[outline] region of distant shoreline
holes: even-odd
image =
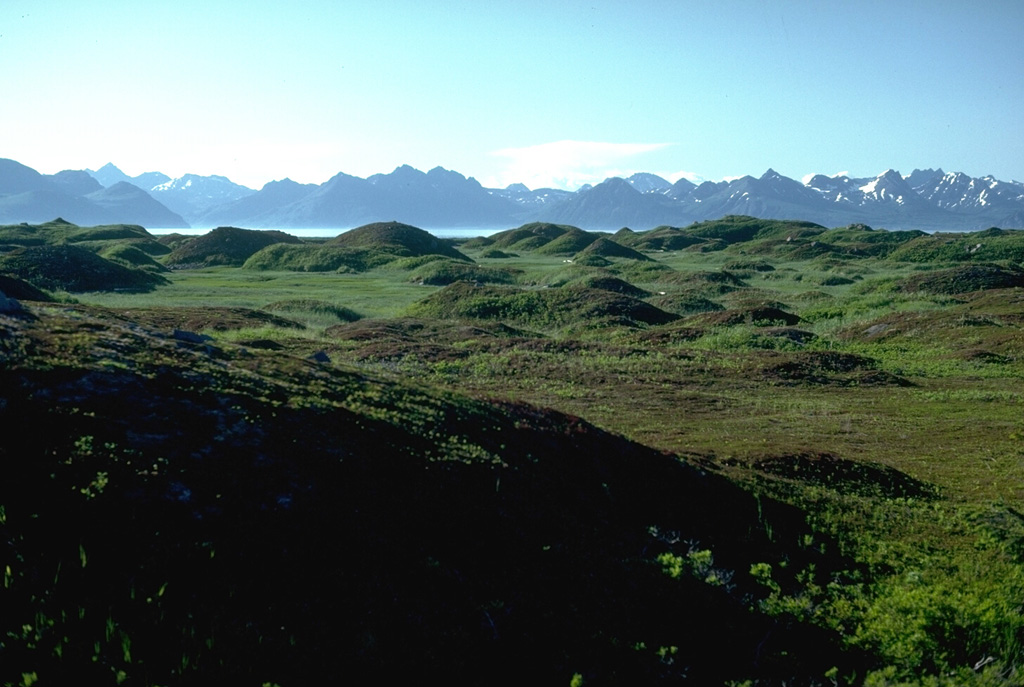
[[[439,238],[451,238],[468,239],[483,236],[488,236],[516,227],[498,227],[476,228],[471,227],[445,228],[439,228],[421,227],[426,231]],[[356,227],[347,227],[345,228],[299,228],[295,229],[281,228],[266,228],[258,230],[270,231],[272,230],[281,231],[300,238],[332,238]],[[186,235],[203,235],[217,227],[204,227],[200,228],[146,228],[152,235],[164,235],[176,233]]]

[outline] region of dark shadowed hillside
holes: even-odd
[[[590,684],[634,684],[687,677],[708,684],[755,677],[770,685],[824,674],[833,665],[856,671],[860,658],[839,651],[830,633],[764,616],[749,603],[766,592],[748,572],[753,563],[831,566],[818,551],[784,543],[801,541],[803,516],[794,509],[754,498],[711,472],[604,432],[576,418],[517,404],[475,402],[288,356],[224,348],[87,309],[36,307],[0,317],[0,420],[10,429],[0,447],[4,595],[2,679],[153,684],[239,680],[256,684],[351,680],[366,675],[485,684],[509,680],[561,684],[576,676]]]

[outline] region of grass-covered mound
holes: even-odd
[[[871,462],[852,461],[830,453],[816,452],[801,452],[803,453],[763,456],[752,461],[751,467],[763,473],[812,485],[822,486],[842,492],[871,497],[925,499],[937,497],[937,491],[934,486],[921,481],[889,466]]]
[[[852,257],[887,257],[909,242],[922,239],[930,240],[929,235],[922,231],[916,230],[898,231],[876,230],[861,223],[845,227],[832,229],[817,236],[824,243],[836,246],[843,254]]]
[[[489,245],[499,248],[520,251],[537,251],[552,242],[566,237],[567,245],[589,235],[578,228],[570,225],[564,225],[541,222],[535,222],[523,225],[517,228],[500,232],[489,237]]]
[[[739,290],[748,288],[749,284],[738,276],[727,270],[701,270],[688,272],[677,272],[665,275],[663,279],[684,289],[691,293],[707,296],[716,296],[731,293]]]
[[[154,240],[153,236],[142,227],[137,225],[108,225],[89,227],[81,227],[60,218],[52,221],[34,225],[26,223],[0,226],[0,244],[34,245],[64,243],[76,243],[86,241],[121,240]]]
[[[765,614],[770,595],[798,588],[795,572],[812,567],[827,581],[845,564],[825,537],[808,533],[803,513],[764,496],[756,498],[713,473],[599,430],[580,419],[519,404],[475,402],[283,355],[189,345],[81,311],[37,311],[38,320],[0,318],[0,340],[21,343],[0,349],[0,421],[10,429],[0,446],[3,588],[1,681],[5,683],[333,684],[361,677],[468,684],[498,681],[518,684],[696,682],[810,683],[827,674],[863,674],[864,656],[838,649],[839,635],[794,617],[782,622]]]
[[[754,273],[774,272],[776,268],[771,264],[762,260],[741,259],[728,262],[723,265],[723,270],[734,273],[739,272],[747,273],[749,277]]]
[[[540,329],[584,329],[614,326],[638,327],[661,324],[675,320],[676,316],[635,298],[599,289],[577,286],[530,290],[501,287],[476,286],[464,281],[446,287],[415,304],[409,310],[409,315],[442,319],[477,319],[502,321]]]
[[[524,271],[518,269],[490,267],[448,259],[429,261],[413,271],[408,280],[427,285],[438,286],[444,286],[459,281],[494,284],[515,284]]]
[[[639,252],[608,238],[600,237],[590,243],[582,250],[577,255],[576,259],[580,259],[597,256],[604,258],[618,258],[642,261],[650,261],[648,257]]]
[[[973,373],[989,367],[989,374],[999,372],[1001,365],[1024,361],[1024,289],[1012,288],[980,291],[959,295],[944,307],[918,311],[893,311],[843,327],[835,333],[839,340],[871,343],[891,352],[917,346],[921,360],[915,365],[929,366],[946,359],[968,361],[967,369]],[[1004,369],[1008,379],[1014,379],[1013,364]]]
[[[984,231],[967,233],[938,233],[931,235],[919,236],[902,244],[888,256],[891,260],[918,263],[937,263],[1010,261],[1017,262],[1024,262],[1024,230],[1005,230],[997,228],[992,228]]]
[[[661,252],[681,250],[697,244],[703,243],[705,239],[693,236],[676,227],[663,225],[647,231],[635,232],[629,229],[623,229],[615,233],[613,237],[616,242],[639,251]]]
[[[25,280],[4,274],[0,274],[0,292],[9,298],[32,301],[49,302],[53,300],[51,296],[42,290],[34,286]]]
[[[145,291],[167,283],[166,279],[152,272],[126,266],[106,259],[86,249],[73,245],[44,245],[18,249],[0,256],[0,271],[27,281],[39,288],[72,292],[103,291]]]
[[[803,320],[797,315],[772,305],[750,305],[750,306],[710,311],[687,318],[686,323],[693,326],[731,326],[745,324],[765,326],[777,325],[794,326]]]
[[[1024,286],[1024,269],[1016,266],[1002,266],[994,264],[974,264],[942,270],[927,272],[915,275],[899,282],[895,286],[898,290],[909,291],[920,291],[936,294],[961,294],[981,290],[1020,287]]]
[[[59,219],[40,225],[23,224],[0,227],[0,254],[13,252],[19,248],[72,245],[86,249],[102,257],[129,268],[136,268],[158,273],[167,270],[152,257],[165,254],[169,251],[143,228],[135,225],[117,225],[90,227],[81,227]],[[40,256],[53,253],[29,253]]]
[[[262,309],[270,312],[287,314],[323,316],[335,319],[342,322],[352,322],[362,317],[359,313],[347,307],[316,299],[289,299],[278,301],[265,305]]]
[[[394,259],[392,255],[368,251],[363,249],[323,244],[291,244],[277,243],[263,248],[248,258],[242,267],[252,270],[282,271],[355,273],[362,272],[374,267],[386,264]]]
[[[157,241],[169,252],[196,238],[194,235],[183,234],[176,232],[164,234],[157,237]]]
[[[651,298],[650,302],[663,310],[682,316],[686,316],[701,313],[712,312],[724,310],[724,306],[717,302],[697,294],[688,292],[678,293],[669,293],[665,292]]]
[[[164,260],[165,264],[172,267],[218,266],[222,265],[241,266],[254,254],[265,247],[275,244],[302,244],[301,239],[279,231],[271,230],[253,230],[230,227],[219,227],[205,234],[179,244]]]
[[[150,254],[137,246],[130,243],[114,243],[98,253],[104,258],[131,267],[153,272],[167,272],[168,268],[154,259]]]
[[[536,249],[536,253],[547,255],[572,255],[580,252],[603,238],[594,233],[584,231],[575,227],[568,227],[562,234]]]
[[[422,229],[395,222],[387,222],[367,225],[351,230],[323,243],[294,245],[277,244],[268,246],[251,256],[244,264],[245,269],[315,272],[357,273],[394,264],[403,269],[422,267],[435,260],[448,262],[457,261],[468,263],[473,262],[446,241],[437,238]]]
[[[729,215],[720,219],[698,222],[682,229],[689,236],[704,239],[715,239],[730,244],[768,239],[796,239],[816,236],[826,231],[825,227],[811,222],[788,220],[769,220],[746,216]]]
[[[457,260],[470,261],[466,256],[453,247],[450,242],[438,238],[422,229],[397,222],[381,222],[362,226],[342,233],[324,244],[328,246],[336,246],[381,252],[397,257],[417,257],[429,255],[438,255]]]
[[[911,383],[899,376],[879,369],[878,362],[873,359],[855,354],[826,351],[803,351],[784,354],[770,353],[752,359],[753,369],[774,383],[788,385],[803,384],[828,385],[846,387],[881,386],[907,386]]]
[[[485,259],[499,259],[504,260],[516,258],[518,255],[514,253],[506,252],[496,248],[486,248],[479,253],[479,257]]]
[[[650,295],[649,292],[617,277],[605,274],[589,274],[579,279],[577,283],[582,286],[589,288],[600,289],[637,298],[644,298]]]
[[[432,363],[465,359],[474,353],[476,348],[497,340],[528,337],[527,333],[499,323],[456,321],[401,317],[386,319],[366,319],[351,323],[332,326],[325,331],[325,337],[344,344],[353,360],[396,361],[410,358]]]
[[[157,307],[130,309],[120,309],[110,316],[138,323],[163,334],[173,333],[175,330],[196,333],[204,331],[224,331],[270,327],[286,330],[293,329],[302,329],[303,325],[291,319],[260,310],[240,307],[188,307],[184,306],[172,307],[163,306]]]

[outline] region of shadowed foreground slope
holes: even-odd
[[[525,406],[469,401],[298,358],[213,347],[85,308],[37,306],[0,316],[0,568],[4,572],[0,681],[16,683],[26,675],[54,684],[72,679],[144,685],[230,678],[285,685],[358,676],[444,678],[461,685],[523,680],[531,684],[565,684],[576,674],[592,685],[694,680],[706,685],[758,677],[765,684],[820,684],[831,666],[856,671],[859,661],[839,651],[828,632],[764,617],[755,610],[761,590],[748,573],[753,562],[831,565],[815,551],[800,549],[804,517],[796,510],[754,498],[711,472],[601,431],[577,418]],[[681,575],[665,563],[693,560]]]

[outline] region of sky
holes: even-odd
[[[320,184],[339,172],[364,177],[407,164],[424,171],[438,166],[476,178],[484,185],[568,188],[643,171],[669,179],[719,180],[773,169],[794,179],[817,173],[870,177],[892,168],[908,174],[917,167],[1024,181],[1024,1],[1004,0],[975,3],[942,0],[826,1],[553,0],[394,1],[1,0],[0,5],[0,155],[46,173],[114,164],[127,173],[218,174],[255,189],[274,179]]]

